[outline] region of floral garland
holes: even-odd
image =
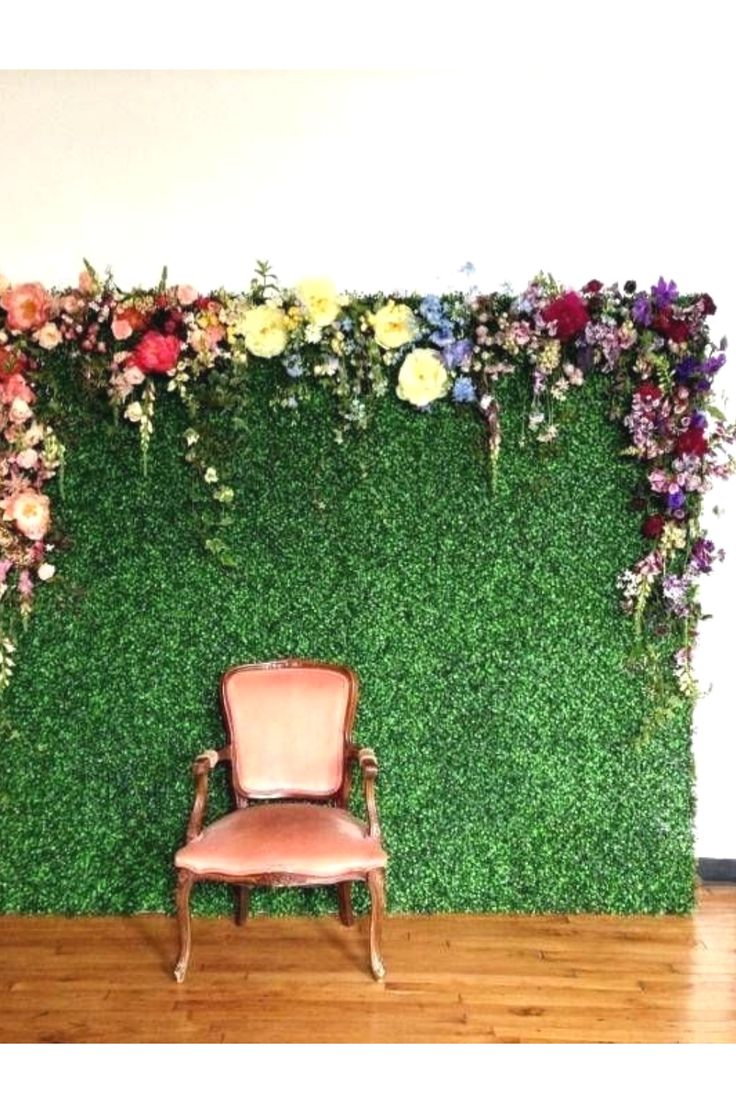
[[[611,416],[621,424],[629,442],[622,452],[640,462],[640,476],[631,505],[642,513],[641,532],[651,547],[638,562],[622,571],[618,580],[624,611],[656,638],[680,626],[673,671],[680,691],[693,696],[692,654],[698,620],[697,579],[721,556],[700,526],[701,500],[714,477],[726,477],[736,469],[732,451],[736,433],[710,399],[714,378],[725,362],[724,351],[711,343],[706,322],[716,307],[708,294],[685,296],[663,278],[646,293],[629,280],[622,289],[591,280],[580,292],[564,288],[547,276],[537,276],[522,293],[372,296],[340,295],[329,279],[305,279],[293,289],[281,288],[266,262],[260,262],[247,294],[199,294],[191,285],[166,286],[166,269],[156,290],[121,291],[109,272],[102,279],[86,261],[77,288],[52,293],[36,282],[12,286],[0,276],[0,429],[4,443],[0,456],[0,599],[28,619],[36,583],[54,577],[51,504],[42,487],[63,464],[64,447],[35,414],[36,382],[51,370],[49,353],[62,346],[81,364],[80,385],[106,393],[113,408],[138,427],[145,468],[160,380],[182,400],[191,422],[185,433],[185,459],[196,468],[220,510],[232,506],[236,494],[224,475],[226,462],[209,432],[209,411],[226,411],[236,424],[246,399],[249,359],[275,361],[280,383],[274,403],[296,409],[317,384],[331,392],[337,411],[336,439],[368,424],[373,403],[393,386],[399,398],[424,412],[441,400],[475,407],[485,427],[492,482],[496,480],[503,425],[496,384],[505,375],[525,372],[531,380],[527,428],[530,438],[547,447],[558,437],[557,409],[594,372],[610,377]],[[0,690],[13,670],[14,632],[0,630]],[[205,544],[225,564],[232,562],[225,542],[215,534]]]

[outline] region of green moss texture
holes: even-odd
[[[348,663],[363,683],[355,739],[376,749],[380,760],[379,805],[390,860],[388,900],[391,911],[687,912],[694,896],[692,763],[687,703],[655,739],[636,743],[647,705],[642,679],[628,667],[633,627],[619,610],[615,576],[642,552],[637,519],[629,507],[635,469],[619,456],[619,430],[607,419],[604,382],[593,379],[571,403],[558,447],[548,456],[518,440],[525,413],[517,380],[502,389],[504,434],[497,491],[490,494],[482,426],[467,409],[417,412],[391,396],[379,402],[372,427],[339,446],[330,407],[320,393],[299,414],[271,409],[271,368],[254,368],[246,425],[231,441],[238,505],[228,537],[238,565],[228,571],[204,553],[196,522],[196,477],[182,461],[183,413],[167,395],[160,398],[147,480],[142,476],[135,430],[78,413],[57,428],[69,448],[63,501],[58,483],[49,486],[68,545],[56,554],[57,577],[40,589],[35,615],[17,650],[17,670],[2,704],[0,907],[4,912],[123,913],[172,909],[173,854],[182,841],[191,801],[190,760],[206,747],[223,743],[218,704],[218,678],[229,665],[284,656],[304,656]],[[254,893],[254,911],[280,913],[336,910],[331,890],[265,890]],[[216,914],[232,907],[226,887],[200,886],[194,894],[194,911]],[[229,808],[225,767],[212,779],[210,816]]]

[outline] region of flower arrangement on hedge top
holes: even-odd
[[[37,397],[51,390],[59,349],[74,358],[81,390],[105,391],[113,408],[138,427],[145,465],[159,386],[176,393],[186,408],[185,458],[198,470],[220,511],[232,506],[235,492],[224,477],[227,456],[210,429],[213,410],[242,426],[250,357],[271,362],[277,377],[275,404],[296,409],[316,385],[327,389],[335,400],[339,441],[350,427],[366,428],[373,403],[393,388],[398,398],[424,412],[440,401],[474,407],[485,426],[491,475],[495,483],[501,440],[501,412],[496,387],[501,376],[523,372],[530,378],[527,433],[548,448],[558,435],[557,408],[594,372],[610,378],[611,416],[621,424],[628,442],[622,451],[640,464],[632,505],[641,512],[641,530],[650,550],[618,577],[623,609],[655,636],[673,640],[674,675],[682,693],[695,693],[690,661],[699,618],[696,581],[720,556],[700,526],[701,498],[713,479],[734,472],[734,430],[709,400],[714,379],[726,358],[709,338],[707,319],[716,309],[709,295],[680,295],[675,284],[662,279],[648,291],[639,291],[631,280],[621,289],[592,280],[578,293],[541,274],[518,296],[511,293],[371,296],[340,295],[329,279],[305,279],[293,289],[281,288],[266,263],[259,262],[248,292],[236,295],[218,291],[204,296],[188,285],[166,287],[166,269],[157,289],[121,291],[109,272],[102,278],[86,263],[76,288],[52,293],[36,282],[13,286],[0,276],[0,480],[0,595],[27,619],[36,582],[52,579],[56,568],[47,560],[55,545],[51,503],[43,488],[62,465],[65,447],[34,411]],[[0,633],[0,686],[6,684],[13,667],[14,631],[11,623]],[[207,549],[228,564],[228,549],[220,534],[206,539]]]

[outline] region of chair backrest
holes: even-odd
[[[237,795],[244,798],[316,797],[324,798],[344,793],[347,755],[351,740],[358,695],[358,679],[349,668],[308,660],[286,659],[231,668],[222,678],[221,695],[224,717],[231,744],[233,785]]]

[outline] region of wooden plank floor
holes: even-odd
[[[187,981],[179,987],[170,976],[176,949],[175,920],[153,915],[111,918],[0,917],[0,1041],[5,1042],[457,1042],[462,1041],[513,1042],[736,1042],[736,886],[702,887],[695,917],[493,916],[390,916],[385,926],[386,981],[376,984],[368,974],[366,918],[348,930],[331,918],[270,919],[255,917],[241,930],[228,920],[197,919],[193,924],[193,954]]]

